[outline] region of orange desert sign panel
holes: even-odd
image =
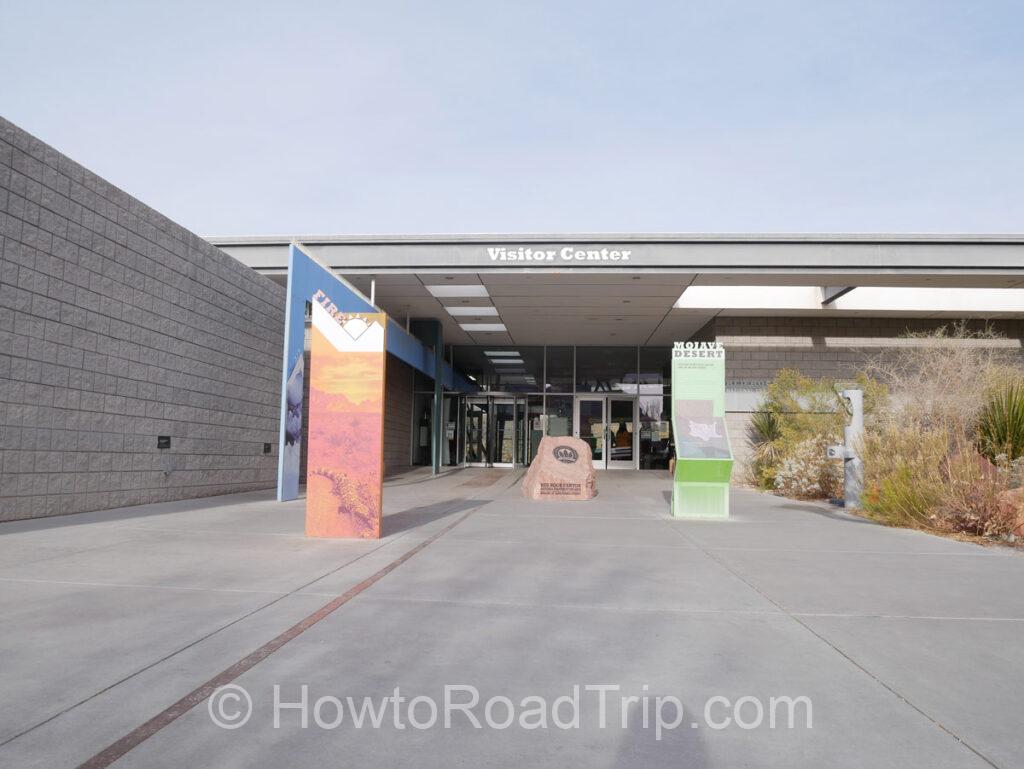
[[[312,322],[307,487],[306,535],[317,537],[378,538],[381,531],[383,464],[382,448],[386,345],[386,315],[382,313],[344,313],[332,311],[314,296]]]

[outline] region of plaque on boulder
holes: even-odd
[[[523,495],[535,500],[564,500],[575,501],[592,499],[597,493],[590,446],[581,439],[564,436],[545,436],[540,442],[537,453],[528,470],[522,484]]]

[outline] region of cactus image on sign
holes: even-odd
[[[676,342],[672,354],[672,411],[676,458],[672,494],[672,514],[677,517],[698,518],[727,518],[729,513],[729,484],[733,462],[725,418],[725,350],[718,342]]]

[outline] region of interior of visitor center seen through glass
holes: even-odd
[[[480,389],[475,395],[446,394],[444,400],[442,465],[516,467],[528,465],[534,457],[543,436],[577,436],[589,444],[597,469],[666,469],[672,453],[670,407],[670,347],[477,346],[454,345],[445,349],[446,359]],[[413,412],[413,464],[430,465],[430,433],[433,381],[417,372]]]

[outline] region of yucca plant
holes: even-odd
[[[748,424],[748,440],[752,450],[751,472],[759,486],[772,488],[776,467],[782,458],[781,445],[782,429],[778,414],[768,410],[760,410],[753,413]]]
[[[1002,386],[991,393],[980,414],[978,426],[978,441],[979,449],[988,459],[995,461],[996,457],[1003,455],[1011,462],[1024,456],[1024,381],[1019,379]]]
[[[750,420],[750,432],[749,436],[751,445],[758,459],[763,460],[770,464],[775,462],[778,458],[778,441],[781,436],[781,424],[778,415],[772,411],[762,410],[753,413]]]

